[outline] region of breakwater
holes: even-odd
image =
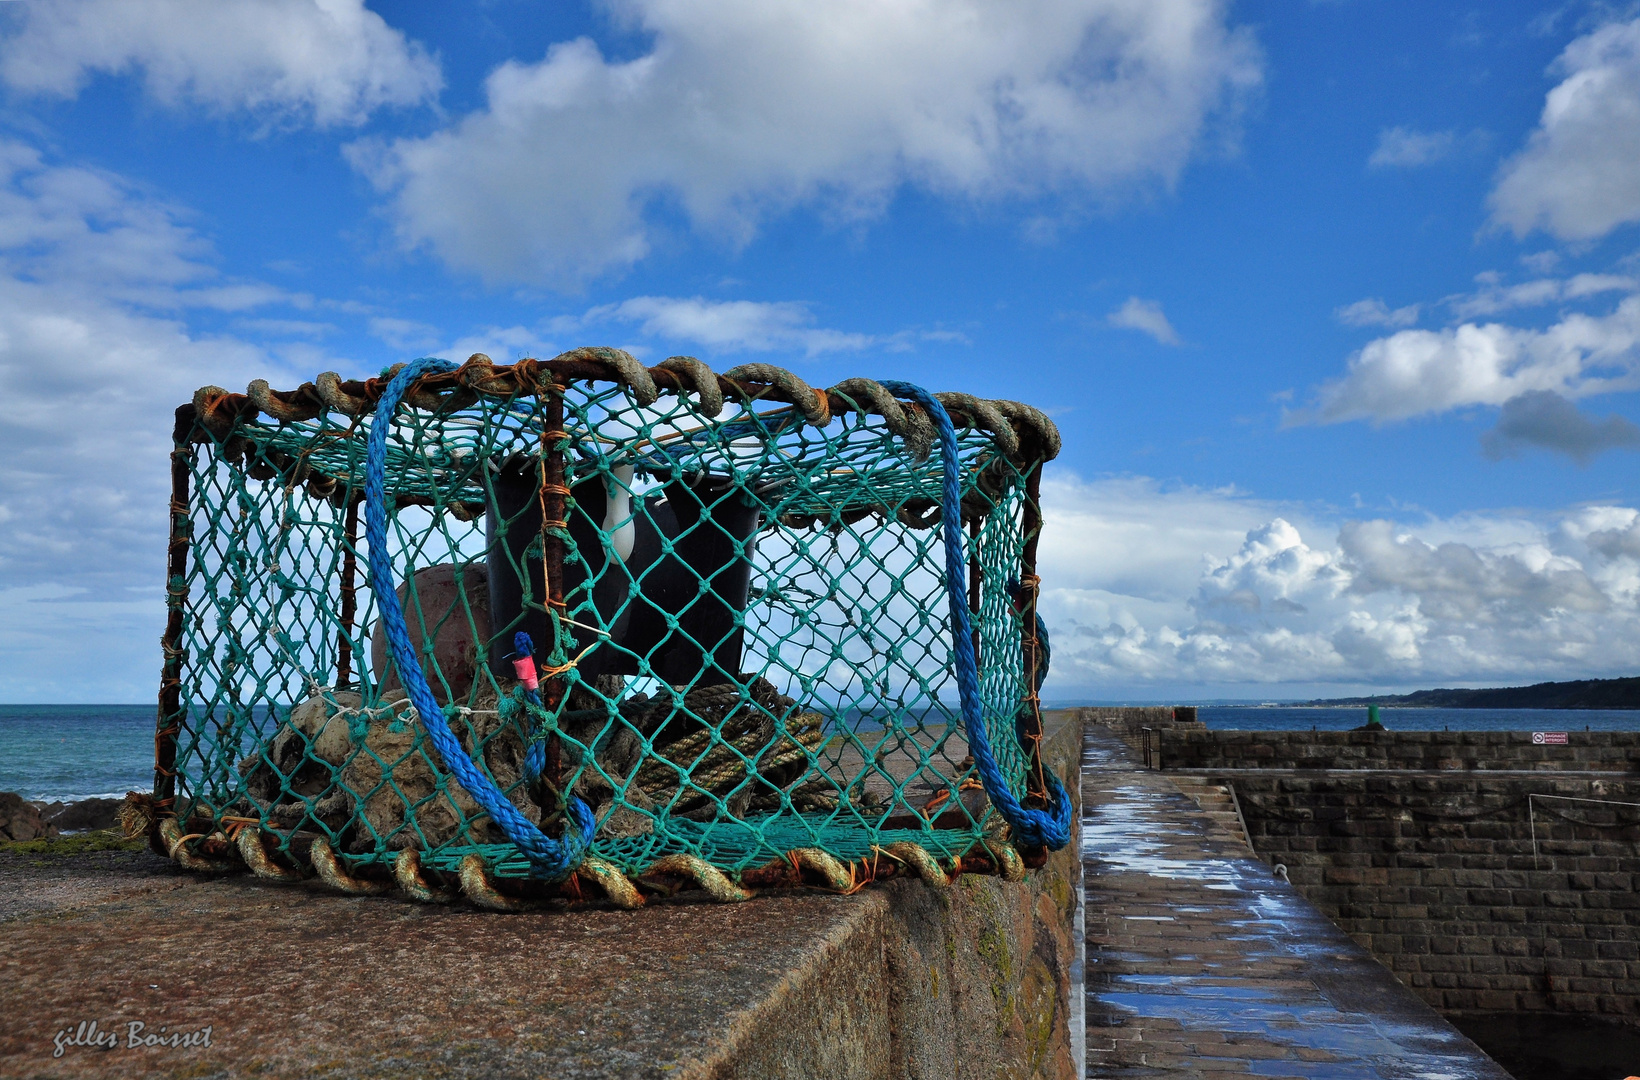
[[[1585,1044],[1596,1034],[1640,1051],[1640,760],[1640,732],[1569,732],[1563,745],[1536,741],[1530,732],[1221,731],[1138,713],[1104,717],[1131,746],[1148,740],[1151,768],[1229,794],[1258,857],[1280,867],[1298,890],[1417,994],[1466,1030],[1537,1044],[1571,1024]]]

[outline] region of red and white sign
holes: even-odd
[[[1568,732],[1532,732],[1532,741],[1534,745],[1567,745],[1568,741]]]

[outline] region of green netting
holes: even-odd
[[[854,861],[896,841],[912,841],[949,860],[1002,828],[975,779],[957,703],[939,531],[939,460],[861,401],[833,391],[824,427],[765,385],[742,382],[716,417],[683,392],[662,392],[649,405],[621,381],[567,378],[539,364],[532,375],[400,406],[388,446],[391,559],[424,672],[462,746],[531,822],[558,836],[567,795],[583,798],[600,822],[592,852],[633,875],[669,853],[697,855],[730,874],[808,846]],[[413,848],[424,866],[450,871],[474,853],[498,876],[525,876],[529,865],[440,763],[386,656],[359,518],[368,417],[318,405],[275,420],[236,396],[179,413],[168,648],[157,797],[173,799],[176,816],[227,828],[254,823],[279,851],[322,837],[351,867],[388,863]],[[1032,756],[1019,721],[1031,704],[1017,590],[1035,517],[1029,482],[1040,461],[971,425],[958,430],[984,718],[1004,778],[1021,799],[1031,791]],[[528,705],[508,658],[518,629],[530,632],[545,668],[544,708]],[[533,741],[545,740],[548,766],[532,786],[522,764]]]

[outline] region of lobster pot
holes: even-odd
[[[349,873],[371,877],[412,849],[425,869],[453,872],[475,854],[495,877],[526,877],[531,865],[451,773],[402,687],[379,612],[389,588],[400,598],[421,669],[464,753],[526,818],[551,838],[565,833],[568,800],[581,799],[598,822],[590,853],[635,877],[667,855],[693,855],[732,875],[809,848],[852,863],[905,840],[948,862],[1006,838],[1007,829],[979,783],[959,702],[949,595],[954,585],[972,614],[982,720],[1005,784],[1027,806],[1043,795],[1035,691],[1035,481],[1058,439],[1046,417],[1021,405],[944,394],[957,433],[964,546],[960,575],[949,574],[941,525],[941,450],[927,411],[859,378],[822,393],[765,364],[716,375],[688,358],[647,369],[622,352],[593,349],[498,367],[479,355],[455,372],[420,378],[396,410],[386,442],[387,580],[372,580],[364,508],[367,441],[386,379],[346,383],[329,374],[288,393],[255,382],[245,396],[207,387],[177,413],[168,602],[155,799],[192,839],[256,828],[275,860],[300,862],[321,839]],[[519,632],[527,634],[542,676],[538,698],[518,680]]]

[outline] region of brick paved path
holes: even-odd
[[[1510,1080],[1508,1074],[1394,979],[1392,975],[1190,801],[1162,774],[1143,770],[1135,755],[1103,726],[1092,724],[1084,737],[1083,842],[1087,908],[1087,1052],[1089,1077],[1191,1076],[1210,1080],[1254,1075],[1320,1080]]]

